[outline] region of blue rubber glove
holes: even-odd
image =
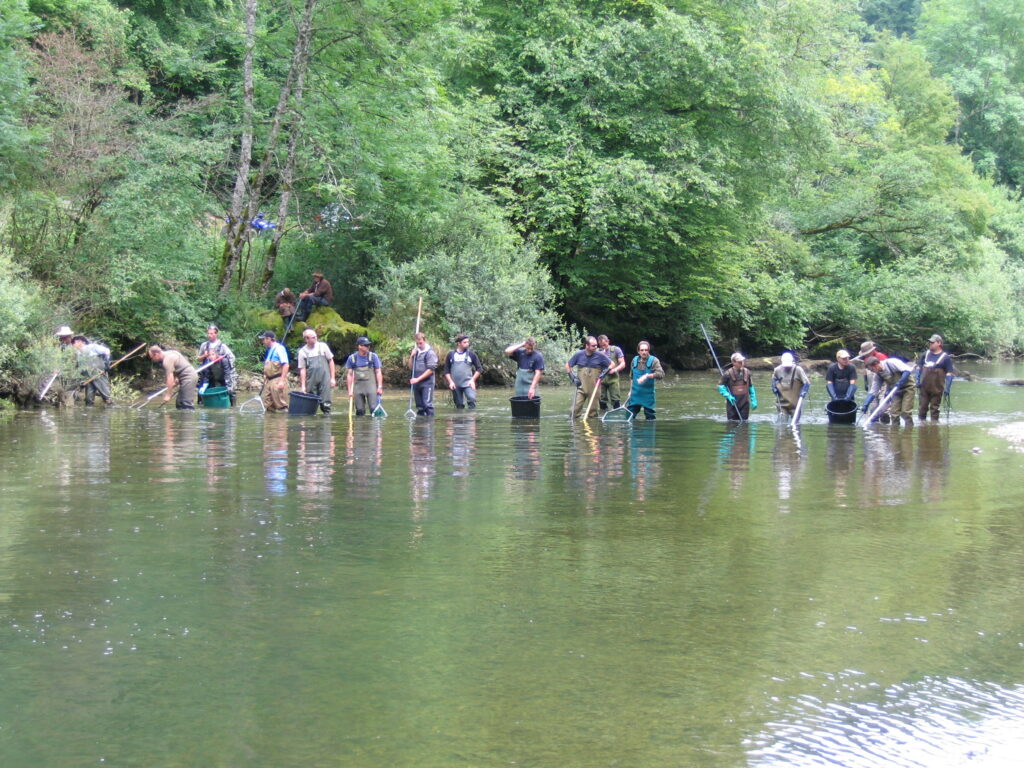
[[[919,368],[915,370],[915,385],[917,388],[921,388],[921,369]]]
[[[802,397],[806,397],[810,387],[810,383],[806,382],[801,389],[800,396]]]
[[[780,396],[775,379],[772,379],[770,386],[773,393],[777,400]]]
[[[569,377],[572,384],[577,388],[581,387],[582,383],[580,379],[572,373],[568,373]]]
[[[901,376],[896,386],[897,390],[903,389],[910,376],[910,371],[904,371]]]
[[[857,388],[857,384],[850,384],[843,399],[853,401]]]
[[[826,382],[826,388],[831,400],[835,400],[838,399],[832,382]]]
[[[950,393],[953,379],[950,375],[950,377],[946,377],[945,383],[944,394],[948,396]]]
[[[875,394],[869,394],[864,403],[862,407],[862,412],[866,414],[869,410],[870,405],[875,398]]]
[[[749,390],[750,398],[751,409],[756,411],[758,404],[756,392],[753,386],[750,386]]]
[[[736,399],[731,393],[725,385],[719,385],[718,389],[720,393],[731,405],[736,406]]]

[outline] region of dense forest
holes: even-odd
[[[119,349],[146,339],[192,346],[214,320],[228,341],[253,350],[258,314],[284,285],[303,290],[317,267],[334,283],[337,311],[382,342],[410,333],[418,296],[424,297],[426,327],[441,344],[465,330],[485,356],[530,333],[557,359],[583,330],[608,333],[625,346],[647,337],[665,360],[678,361],[701,348],[701,322],[723,346],[758,351],[828,348],[869,337],[895,348],[916,348],[936,330],[957,350],[1006,355],[1024,350],[1024,130],[1024,0],[275,0],[0,0],[0,380],[13,381],[39,374],[55,326],[66,323]]]

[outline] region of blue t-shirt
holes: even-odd
[[[287,365],[289,362],[288,354],[286,349],[280,342],[274,342],[267,350],[264,362],[277,362],[283,365]]]
[[[544,358],[542,354],[535,349],[531,352],[527,352],[524,347],[520,347],[512,353],[511,357],[517,362],[518,368],[522,370],[541,371],[545,370]]]
[[[575,367],[585,368],[606,369],[612,365],[610,358],[602,352],[596,351],[589,355],[583,350],[578,350],[572,357],[568,364],[570,368]]]
[[[370,352],[368,356],[362,356],[357,352],[351,354],[346,361],[346,367],[350,369],[369,367],[376,369],[381,369],[381,364],[380,359],[376,353]]]

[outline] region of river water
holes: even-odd
[[[27,766],[705,766],[1017,766],[1024,747],[1024,486],[1024,392],[997,380],[1024,377],[1018,366],[975,366],[979,380],[955,383],[952,412],[938,423],[905,428],[828,425],[818,378],[800,431],[773,423],[765,374],[757,375],[763,408],[746,425],[727,425],[713,377],[701,373],[670,378],[659,390],[659,421],[629,424],[569,423],[568,389],[546,390],[540,421],[510,420],[506,391],[484,391],[477,414],[457,414],[442,404],[435,420],[406,420],[402,394],[386,399],[387,420],[128,410],[26,411],[0,423],[0,756],[4,768]]]

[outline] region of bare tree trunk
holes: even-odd
[[[248,222],[252,217],[242,218],[252,159],[254,120],[255,116],[253,62],[257,6],[257,0],[246,0],[246,50],[243,62],[243,80],[244,92],[241,141],[238,164],[226,231],[226,237],[219,279],[220,292],[225,292],[229,289],[233,274],[238,265],[248,232]]]
[[[260,290],[265,293],[273,277],[280,243],[285,231],[285,226],[293,187],[297,148],[302,126],[302,107],[305,78],[309,63],[312,38],[312,17],[318,0],[307,0],[306,11],[301,22],[296,43],[296,76],[291,120],[289,126],[289,140],[285,163],[282,169],[282,180],[277,222],[279,226],[273,231],[271,244],[264,259],[264,267],[260,283]]]

